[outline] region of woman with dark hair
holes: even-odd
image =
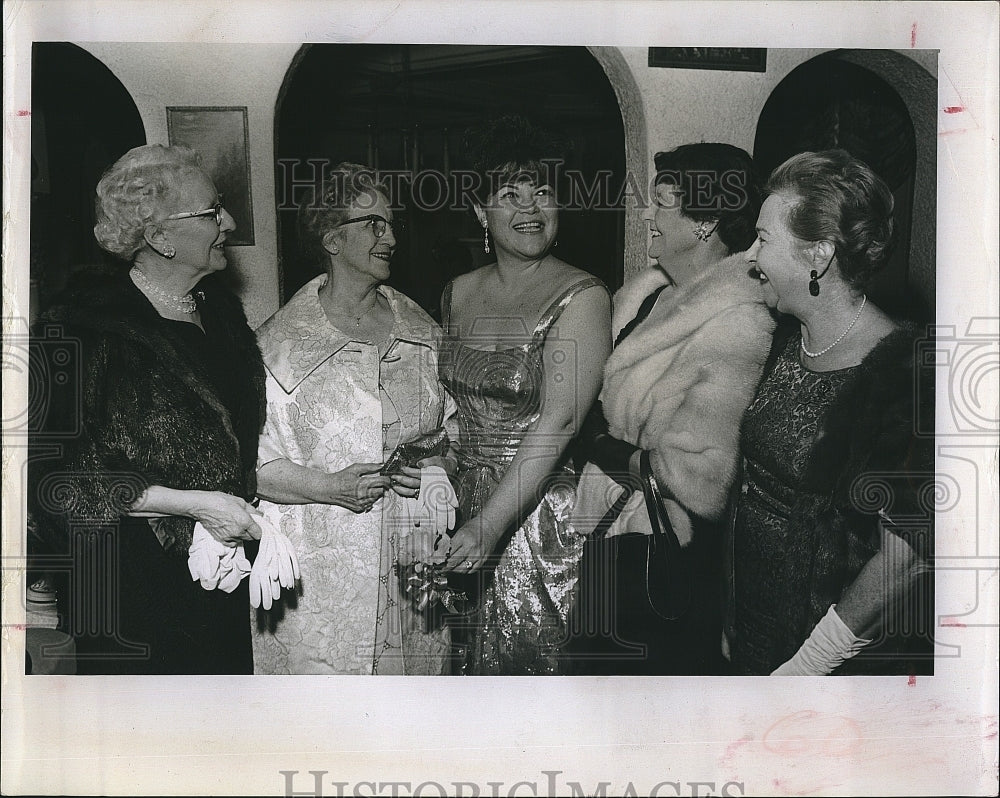
[[[582,543],[569,522],[575,480],[567,462],[566,448],[599,390],[601,369],[610,347],[608,294],[601,281],[555,257],[560,209],[556,189],[561,161],[560,145],[551,135],[519,117],[504,117],[468,137],[482,185],[474,211],[483,231],[485,252],[495,255],[495,262],[454,279],[443,291],[442,316],[446,334],[442,348],[441,379],[458,403],[458,492],[461,524],[438,558],[457,575],[475,575],[472,591],[479,596],[460,670],[470,674],[555,674]]]
[[[415,536],[406,502],[422,492],[424,501],[436,498],[436,491],[420,489],[424,472],[434,467],[454,472],[454,460],[443,450],[389,475],[383,466],[397,447],[429,435],[447,443],[440,430],[454,410],[437,378],[437,352],[441,334],[439,326],[413,301],[386,285],[397,232],[387,190],[369,167],[342,162],[324,177],[321,196],[299,208],[300,243],[320,260],[325,271],[302,288],[257,331],[266,369],[267,419],[260,441],[258,480],[262,513],[288,536],[299,555],[301,575],[298,589],[259,614],[253,639],[256,671],[273,674],[441,674],[448,656],[447,629],[427,628],[398,577],[399,566],[409,565],[409,544]]]
[[[580,531],[593,531],[594,540],[621,535],[620,541],[596,544],[579,585],[570,671],[575,673],[712,674],[725,670],[720,648],[723,598],[721,521],[737,471],[740,420],[754,393],[770,345],[774,322],[740,252],[753,242],[753,228],[760,202],[750,156],[739,148],[719,143],[699,143],[656,154],[655,197],[645,217],[651,228],[649,255],[657,264],[629,281],[615,296],[613,325],[617,340],[604,369],[604,386],[581,436],[580,453],[587,461],[579,484],[574,524]],[[646,556],[627,565],[597,561],[597,553],[637,545],[643,553],[656,516],[673,543],[671,570],[691,585],[675,611],[657,609],[655,590],[674,590],[678,585],[646,580]],[[660,498],[635,488],[652,478]]]
[[[237,579],[228,589],[204,589],[189,573],[189,548],[201,531],[228,548],[261,537],[254,500],[257,440],[263,419],[263,369],[259,352],[239,301],[210,277],[228,266],[224,246],[236,225],[194,152],[186,148],[149,145],[130,150],[108,169],[97,185],[95,238],[102,247],[131,266],[119,274],[91,281],[65,293],[42,317],[33,352],[33,409],[29,504],[33,530],[47,542],[33,553],[73,558],[67,620],[76,640],[79,674],[246,674],[252,671],[247,582]]]
[[[893,232],[893,198],[887,186],[866,165],[840,150],[795,155],[772,173],[757,225],[757,240],[746,256],[758,273],[768,305],[798,322],[792,335],[775,347],[756,396],[746,415],[741,442],[745,470],[734,530],[732,606],[726,637],[737,674],[815,675],[858,673],[925,673],[931,670],[932,585],[928,565],[933,552],[933,508],[926,505],[933,478],[933,439],[916,435],[918,414],[933,414],[932,380],[918,378],[914,357],[916,330],[898,323],[866,299],[865,285],[886,259]]]

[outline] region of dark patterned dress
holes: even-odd
[[[566,641],[566,620],[576,584],[583,540],[569,524],[576,484],[572,468],[560,466],[538,504],[516,530],[510,530],[501,540],[496,568],[475,576],[471,592],[479,592],[478,608],[467,629],[468,647],[459,657],[458,669],[465,674],[556,674],[559,649]],[[452,285],[446,286],[442,299],[445,334],[440,357],[440,379],[458,403],[459,442],[459,465],[457,491],[461,524],[479,513],[505,474],[525,435],[540,416],[544,373],[543,346],[550,330],[575,294],[602,282],[588,277],[570,287],[545,311],[526,344],[493,351],[472,347],[449,326]]]
[[[849,381],[856,367],[828,372],[814,372],[802,366],[798,359],[799,337],[791,336],[772,371],[762,383],[743,420],[741,444],[745,460],[745,471],[734,536],[735,592],[739,599],[736,621],[741,632],[733,656],[738,673],[744,660],[769,659],[775,622],[786,611],[788,596],[798,592],[797,584],[804,575],[789,569],[786,554],[792,507],[801,497],[803,476],[824,417]],[[816,492],[815,501],[822,501],[822,494]]]
[[[263,411],[261,358],[237,300],[207,278],[196,293],[204,331],[191,323],[162,318],[126,275],[69,294],[46,314],[36,336],[39,382],[31,390],[54,399],[33,422],[29,510],[45,536],[28,544],[52,568],[64,608],[66,629],[75,639],[78,674],[252,674],[247,580],[231,592],[204,589],[191,578],[186,559],[193,520],[177,517],[150,519],[123,514],[135,496],[122,500],[115,487],[156,483],[180,489],[220,490],[251,499],[258,437]],[[74,356],[63,369],[70,380],[49,379],[45,363],[52,350],[45,343],[54,330],[77,345],[68,349]],[[54,506],[47,499],[45,484],[55,478],[78,502]],[[111,506],[111,511],[94,510],[99,499]]]

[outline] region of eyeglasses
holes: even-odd
[[[345,220],[336,226],[341,226],[354,223],[370,223],[374,236],[378,239],[384,236],[387,229],[392,230],[394,235],[401,233],[403,228],[402,220],[397,220],[394,222],[390,222],[381,216],[377,215],[368,215]]]
[[[164,220],[174,220],[201,217],[214,216],[215,223],[221,228],[223,221],[223,205],[221,196],[219,200],[213,207],[199,211],[175,213],[167,216]]]

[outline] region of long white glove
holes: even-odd
[[[429,519],[435,537],[444,534],[455,527],[456,519],[456,510],[459,505],[455,491],[444,469],[438,466],[428,466],[421,469],[421,480],[418,498],[423,508],[425,514]]]
[[[455,527],[458,500],[453,487],[444,470],[435,466],[421,468],[421,482],[417,497],[400,497],[399,502],[402,510],[400,542],[401,560],[405,565],[414,562],[427,563],[431,561],[435,546],[447,532]]]
[[[266,611],[271,608],[273,601],[280,598],[282,588],[295,589],[295,580],[300,577],[299,566],[295,552],[288,538],[265,516],[254,517],[262,530],[259,551],[251,570],[249,587],[251,604],[254,608],[263,607]]]
[[[207,590],[218,589],[228,592],[234,591],[244,577],[251,572],[251,566],[245,555],[243,544],[228,547],[212,536],[200,522],[196,522],[192,535],[192,543],[189,549],[188,566],[193,580],[199,581],[202,587]]]
[[[400,516],[398,523],[399,545],[399,562],[405,566],[415,562],[429,562],[437,536],[433,531],[430,517],[419,498],[412,497],[398,497]]]
[[[830,674],[835,668],[861,651],[872,640],[859,638],[850,630],[835,611],[836,605],[832,605],[793,657],[772,672],[771,676],[820,676]]]

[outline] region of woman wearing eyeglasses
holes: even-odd
[[[437,376],[437,351],[441,333],[434,321],[414,302],[386,285],[397,237],[386,191],[368,167],[342,162],[325,178],[321,195],[299,209],[300,242],[323,265],[323,273],[305,285],[257,332],[267,371],[267,420],[260,444],[258,479],[262,512],[290,538],[298,554],[301,571],[300,589],[259,614],[253,635],[256,671],[277,674],[441,674],[449,647],[445,630],[427,631],[409,596],[402,595],[396,570],[405,534],[401,497],[414,497],[421,473],[413,468],[391,479],[378,472],[397,445],[435,433],[452,412]],[[454,470],[454,460],[439,456],[419,463]]]
[[[189,573],[188,552],[196,522],[226,546],[261,537],[253,506],[257,442],[263,419],[263,369],[260,354],[239,301],[209,277],[226,268],[225,241],[236,226],[191,149],[149,145],[130,150],[106,172],[98,184],[96,237],[102,248],[132,264],[119,275],[73,288],[44,314],[33,341],[30,427],[32,450],[29,480],[30,543],[34,554],[56,556],[65,577],[68,627],[75,638],[79,673],[251,673],[252,665],[246,581],[230,592],[204,589]]]

